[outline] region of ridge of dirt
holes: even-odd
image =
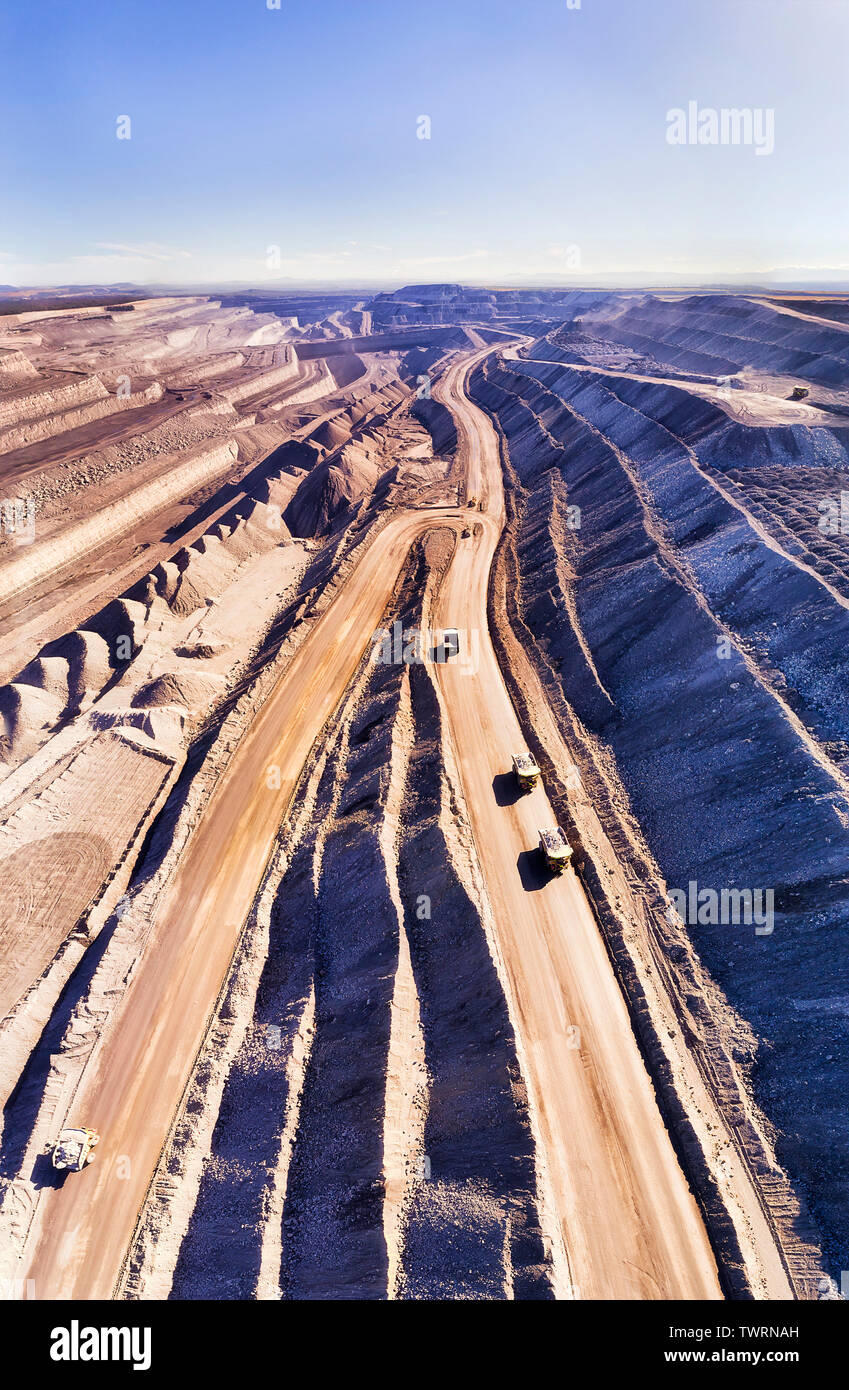
[[[491,414],[501,439],[508,516],[489,584],[489,623],[501,666],[532,751],[542,769],[549,796],[567,832],[627,1002],[635,1032],[655,1082],[661,1107],[702,1207],[729,1297],[760,1297],[759,1251],[749,1229],[747,1215],[729,1181],[727,1154],[729,1144],[740,1152],[798,1297],[820,1297],[826,1280],[816,1233],[774,1152],[771,1124],[753,1101],[747,1077],[756,1042],[750,1026],[733,1010],[702,964],[681,924],[669,919],[664,880],[645,842],[612,759],[567,701],[522,614],[522,571],[516,549],[520,515],[531,501],[510,460],[509,443],[484,386],[482,371],[472,383],[474,398]],[[696,1062],[711,1104],[704,1110],[681,1068],[681,1046]],[[544,708],[549,708],[555,722],[549,727]],[[710,1134],[717,1118],[722,1129]]]

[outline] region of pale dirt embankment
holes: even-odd
[[[307,550],[290,540],[279,518],[290,486],[272,479],[264,484],[265,501],[256,500],[177,558],[178,564],[157,567],[136,598],[114,603],[90,620],[90,625],[57,641],[0,693],[7,729],[7,761],[20,764],[0,788],[0,852],[13,882],[27,885],[7,923],[4,958],[6,985],[2,1095],[9,1096],[57,998],[126,886],[144,835],[182,765],[185,746],[238,688],[282,602],[292,598],[309,558]],[[35,709],[62,729],[53,735],[32,718]],[[120,638],[132,638],[124,660],[114,661],[112,655]],[[62,892],[55,891],[58,862]]]
[[[2,572],[4,600],[39,582],[46,574],[62,570],[90,551],[105,544],[154,512],[225,473],[236,460],[238,448],[234,442],[226,442],[200,446],[177,460],[155,480],[133,489],[89,518],[58,530],[56,534],[37,541],[6,561]]]
[[[41,392],[36,395],[25,395],[15,401],[0,402],[0,412],[4,406],[11,425],[0,430],[0,453],[27,448],[40,442],[125,411],[139,410],[162,399],[163,387],[156,382],[136,393],[123,396],[110,394],[97,377],[83,381]]]
[[[187,832],[243,732],[248,715],[275,674],[326,607],[352,561],[345,557],[367,538],[373,515],[361,524],[356,514],[312,557],[312,542],[293,541],[281,516],[304,472],[281,458],[282,472],[268,466],[235,509],[215,512],[211,529],[161,564],[123,596],[87,619],[85,626],[48,645],[6,689],[8,751],[20,765],[10,780],[10,836],[24,830],[38,844],[38,797],[54,828],[65,819],[87,821],[70,792],[78,768],[86,798],[99,797],[109,813],[93,753],[108,736],[168,747],[166,795],[181,762],[186,740],[213,750],[205,776],[193,751],[190,770],[170,798],[183,826],[165,859],[169,873],[177,862]],[[56,935],[30,940],[31,951],[42,950],[48,966],[12,1019],[15,1045],[5,1050],[11,1073],[3,1078],[5,1096],[19,1082],[11,1109],[7,1108],[2,1154],[4,1221],[13,1243],[24,1238],[39,1205],[40,1147],[74,1094],[81,1064],[106,1027],[143,952],[150,925],[124,909],[110,916],[129,876],[136,840],[123,845],[120,819],[108,816],[115,845],[93,866],[87,858],[76,875],[69,872],[66,895],[41,925]],[[353,418],[377,422],[390,373],[385,367],[370,388],[355,386]],[[336,380],[321,368],[313,385],[333,387],[336,416],[346,405]],[[104,874],[115,890],[85,904]],[[156,870],[146,859],[138,883],[157,886]],[[103,475],[102,490],[114,487],[125,467]],[[169,476],[169,459],[157,458],[157,482]],[[272,426],[251,427],[258,446],[263,432],[274,442]],[[69,934],[71,907],[85,930]],[[173,811],[164,812],[159,823],[174,825]],[[116,795],[123,781],[109,772]],[[219,444],[197,446],[198,457]],[[152,815],[160,809],[161,796],[151,801]],[[67,726],[48,737],[60,720]],[[122,639],[129,651],[116,651]]]

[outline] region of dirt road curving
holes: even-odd
[[[491,903],[509,1002],[573,1297],[588,1299],[721,1298],[714,1261],[702,1221],[658,1112],[652,1086],[634,1039],[625,1004],[580,880],[571,869],[558,879],[542,867],[537,849],[538,829],[555,821],[541,784],[529,794],[519,794],[510,775],[511,756],[525,745],[486,630],[486,583],[503,513],[498,443],[491,423],[461,395],[456,414],[487,513],[482,519],[483,536],[462,539],[438,602],[436,624],[460,628],[471,652],[438,669],[451,739]],[[462,391],[462,363],[448,377],[446,399]]]

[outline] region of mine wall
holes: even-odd
[[[451,412],[440,402],[433,398],[418,398],[411,408],[411,412],[425,427],[432,438],[434,454],[453,457],[456,452],[458,440],[456,426]]]
[[[645,852],[632,847],[629,857],[659,866],[659,887],[771,886],[775,895],[774,931],[757,936],[752,926],[688,922],[679,985],[692,973],[709,1005],[697,1030],[706,1066],[727,1074],[722,1085],[740,1096],[741,1136],[803,1297],[817,1290],[817,1242],[822,1244],[828,1268],[838,1281],[846,1238],[846,1099],[841,1057],[845,1055],[847,958],[841,916],[847,869],[847,800],[841,776],[778,699],[754,661],[730,644],[727,659],[717,660],[717,639],[728,635],[663,530],[664,511],[641,495],[644,471],[604,434],[511,364],[506,370],[479,368],[472,381],[474,398],[492,413],[502,432],[510,478],[511,524],[503,562],[516,568],[503,593],[564,732],[593,753],[601,819],[612,839],[645,841]],[[678,926],[660,894],[653,929],[674,960]],[[710,1220],[712,1177],[705,1171],[696,1186]],[[640,1012],[621,966],[621,945],[607,935],[633,1010]],[[564,776],[540,750],[562,793],[560,805],[570,821]],[[570,532],[567,507],[580,507],[580,525]],[[780,1170],[784,1169],[801,1199],[801,1209]],[[726,1271],[738,1289],[733,1254]],[[668,1114],[675,1113],[674,1091],[667,1091]],[[773,1144],[780,1168],[769,1157]]]
[[[4,599],[37,582],[46,575],[74,563],[82,555],[121,534],[145,517],[188,494],[200,485],[219,478],[231,468],[237,457],[237,445],[232,440],[187,450],[186,457],[178,459],[171,470],[155,480],[131,490],[126,496],[53,536],[33,545],[4,565]]]
[[[17,402],[20,414],[13,424],[0,432],[0,451],[7,452],[24,448],[112,415],[135,410],[159,401],[163,395],[163,387],[157,383],[126,397],[111,395],[96,377],[72,387],[60,387],[51,392],[44,392]],[[13,403],[5,402],[5,410],[11,412]]]
[[[844,695],[849,681],[849,614],[817,576],[800,567],[794,559],[769,546],[746,512],[728,500],[697,464],[703,453],[715,459],[723,444],[701,440],[695,449],[667,427],[641,411],[657,408],[667,391],[653,386],[635,395],[643,409],[629,404],[624,395],[635,384],[597,378],[590,374],[542,369],[540,380],[572,412],[561,433],[559,421],[550,425],[555,443],[569,443],[576,427],[585,426],[610,447],[673,554],[684,562],[715,616],[764,670],[778,676],[782,696],[822,745],[837,744],[844,758],[849,752],[849,716]],[[679,417],[678,429],[689,437],[688,419]],[[838,444],[831,431],[808,431],[826,436],[834,448]],[[746,430],[761,437],[772,430]],[[531,389],[537,401],[542,393],[535,385]],[[721,417],[723,434],[727,418],[712,408]]]
[[[694,295],[672,303],[647,294],[621,313],[615,305],[612,319],[608,319],[609,306],[602,306],[597,316],[607,336],[682,370],[702,371],[714,376],[737,372],[746,366],[791,374],[817,383],[840,385],[845,379],[849,355],[849,340],[840,329],[807,322],[794,316],[778,313],[770,306],[735,296]]]

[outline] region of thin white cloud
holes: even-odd
[[[491,253],[484,249],[479,249],[466,253],[424,257],[410,257],[400,258],[394,262],[396,267],[407,269],[413,269],[432,265],[457,264],[483,259],[490,257]]]
[[[182,249],[170,247],[153,242],[148,242],[137,245],[130,245],[119,243],[97,242],[95,246],[102,251],[110,253],[115,253],[125,259],[157,262],[191,258],[192,253]],[[85,257],[74,257],[74,259],[92,260],[96,258],[87,256]]]

